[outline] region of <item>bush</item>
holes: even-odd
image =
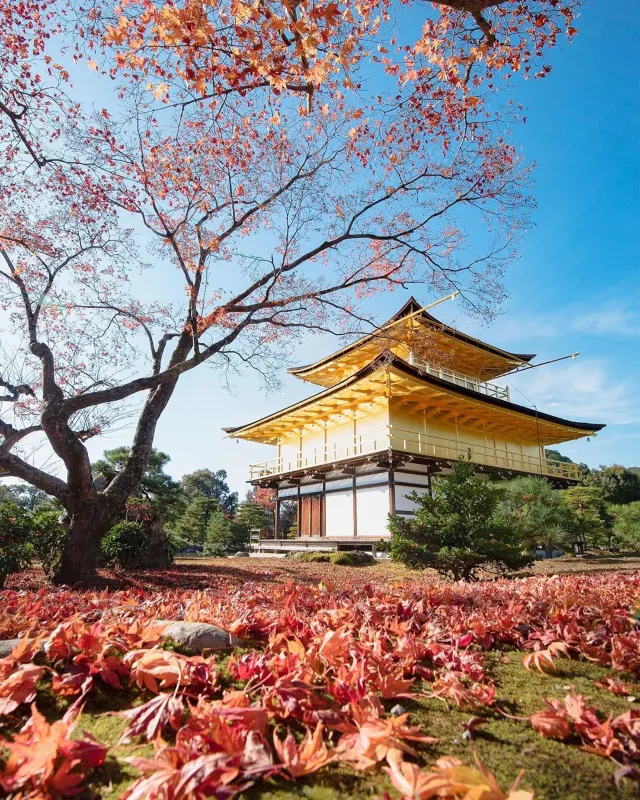
[[[360,566],[369,566],[375,563],[375,558],[371,555],[362,551],[338,551],[330,554],[330,562],[336,565],[351,566],[355,567]]]
[[[414,492],[409,496],[418,506],[415,517],[409,518],[394,515],[389,518],[389,527],[392,534],[392,557],[410,567],[418,569],[433,568],[446,577],[469,580],[476,579],[481,568],[491,565],[502,572],[521,568],[532,561],[532,556],[523,554],[523,543],[517,530],[497,517],[499,494],[494,484],[477,479],[473,463],[460,460],[453,465],[451,477],[434,480],[434,496]]]
[[[116,565],[126,569],[138,568],[145,566],[145,557],[149,551],[150,541],[150,534],[139,522],[123,521],[113,526],[101,543],[101,549],[107,563],[111,565]]]
[[[290,553],[288,558],[299,562],[308,563],[331,563],[335,565],[350,566],[367,566],[376,563],[374,558],[369,554],[362,551],[305,551]]]
[[[23,508],[12,502],[5,502],[0,504],[0,589],[4,584],[6,578],[9,574],[19,572],[27,568],[31,562],[32,550],[29,544],[30,522],[28,513]]]
[[[30,539],[34,554],[41,563],[43,570],[47,576],[53,575],[60,561],[68,533],[67,529],[59,524],[59,511],[36,511],[31,518],[31,534]]]
[[[206,557],[221,558],[227,556],[227,551],[224,545],[218,542],[211,542],[207,541],[204,546],[203,553]]]

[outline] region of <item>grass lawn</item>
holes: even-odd
[[[617,789],[612,776],[622,763],[636,763],[640,749],[640,722],[624,754],[615,750],[611,758],[586,751],[576,729],[563,741],[541,737],[527,719],[545,708],[544,698],[561,700],[574,691],[596,707],[601,722],[640,708],[633,698],[640,695],[640,632],[630,616],[640,597],[640,572],[610,571],[610,564],[588,559],[581,562],[588,575],[544,576],[471,585],[443,583],[387,563],[357,568],[264,559],[181,560],[169,570],[103,576],[106,589],[38,591],[35,572],[0,593],[0,639],[39,628],[48,634],[68,624],[69,658],[35,659],[62,674],[88,655],[99,666],[98,650],[123,658],[112,625],[183,616],[233,627],[245,638],[245,647],[233,653],[233,660],[265,654],[273,675],[294,674],[322,698],[328,698],[353,727],[360,699],[351,704],[334,690],[337,683],[356,693],[368,669],[372,677],[366,692],[381,698],[381,719],[390,718],[398,703],[411,715],[407,722],[438,742],[410,744],[416,753],[404,757],[427,771],[441,756],[453,756],[473,765],[475,756],[490,769],[505,792],[523,769],[521,788],[534,791],[536,800],[589,800],[638,797],[638,783],[624,777]],[[85,730],[109,748],[105,762],[87,777],[81,797],[119,798],[141,774],[125,760],[132,756],[154,758],[154,744],[140,739],[118,747],[117,742],[128,722],[112,713],[138,706],[156,695],[130,685],[127,675],[118,690],[95,678],[74,734],[77,739]],[[384,770],[385,760],[363,771],[337,759],[312,774],[292,780],[285,771],[259,780],[238,795],[245,798],[330,800],[401,797]],[[269,704],[269,686],[238,677],[227,653],[215,656],[217,684],[204,692],[214,704],[228,691],[246,688],[254,706],[269,708],[268,748],[276,725],[292,732],[298,744],[315,717]],[[60,718],[73,700],[53,691],[49,672],[39,682],[35,705],[50,723]],[[570,657],[554,659],[554,672],[547,674],[524,668],[523,657],[553,640],[567,643]],[[448,675],[465,685],[496,692],[493,698],[456,704],[454,693],[429,697]],[[377,670],[390,669],[411,677],[410,697],[383,690]],[[0,718],[0,734],[9,742],[30,715],[27,704]],[[334,632],[347,631],[344,645],[325,657],[322,641]],[[327,722],[323,735],[327,746],[334,749],[342,734],[333,722]],[[595,685],[609,677],[626,685],[620,696]],[[611,662],[618,636],[626,642],[625,661]],[[428,645],[427,650],[407,656],[408,640]],[[464,728],[473,716],[484,719],[468,737]],[[355,662],[364,665],[360,679],[349,671]],[[94,638],[101,643],[93,647],[86,638],[91,624]],[[175,736],[167,727],[162,734],[170,745]],[[185,793],[174,797],[210,796]]]

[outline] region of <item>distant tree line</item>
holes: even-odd
[[[628,551],[640,550],[640,466],[627,467],[617,464],[590,469],[586,464],[580,463],[582,485],[566,491],[565,496],[578,516],[584,521],[586,542],[589,546]],[[547,456],[571,463],[575,463],[556,451],[547,450]]]
[[[227,482],[227,472],[223,469],[213,471],[205,467],[185,475],[177,482],[164,471],[171,458],[165,453],[154,449],[147,469],[139,484],[137,496],[129,498],[127,505],[127,517],[138,521],[145,515],[160,523],[167,533],[173,548],[178,551],[190,550],[220,556],[241,550],[248,544],[251,529],[268,530],[273,527],[273,499],[270,493],[260,489],[249,491],[245,499],[241,502],[237,492],[232,492]],[[124,447],[104,452],[104,457],[93,465],[94,474],[104,477],[106,484],[110,483],[116,472],[123,468],[129,456],[129,449]]]

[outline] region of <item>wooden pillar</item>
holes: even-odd
[[[353,499],[352,503],[353,513],[353,537],[356,538],[358,530],[357,519],[357,506],[356,483],[356,476],[355,470],[352,479],[352,489]]]
[[[487,425],[483,424],[484,447],[483,457],[484,459],[483,463],[487,465],[489,464],[488,449],[487,437],[486,430],[486,426]]]
[[[327,421],[326,418],[323,422],[323,463],[327,463],[330,459],[329,458],[328,450],[327,429]]]
[[[280,526],[280,500],[276,495],[275,507],[274,520],[274,538],[277,539],[279,538]],[[276,487],[276,493],[278,491]]]
[[[427,482],[428,492],[430,497],[433,498],[432,482],[432,478],[430,466],[427,466],[427,478],[428,484]]]
[[[297,490],[297,538],[301,538],[301,499],[300,488],[300,484],[298,481]]]
[[[396,513],[395,494],[395,475],[392,461],[389,464],[389,470],[388,474],[389,478],[389,512],[392,516]]]

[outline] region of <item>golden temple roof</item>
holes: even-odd
[[[340,424],[356,415],[369,416],[377,405],[386,404],[391,397],[398,404],[426,412],[429,417],[521,441],[546,445],[571,440],[595,433],[603,428],[602,424],[570,421],[467,388],[423,371],[392,352],[387,351],[338,383],[302,401],[248,424],[223,430],[231,436],[271,444],[284,437],[327,421],[333,424]]]
[[[383,351],[391,351],[407,360],[410,353],[419,353],[423,360],[452,366],[458,371],[479,380],[488,380],[500,376],[528,363],[536,354],[520,354],[508,352],[463,333],[441,322],[420,307],[417,301],[412,297],[393,317],[375,331],[310,365],[289,369],[291,374],[304,380],[323,386],[334,386],[365,367]]]

